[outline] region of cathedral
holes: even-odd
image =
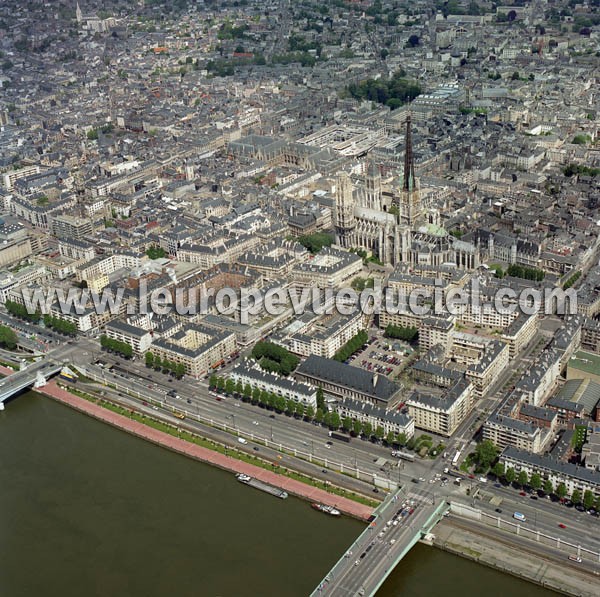
[[[406,144],[404,166],[401,183],[388,188],[383,187],[379,169],[372,162],[368,165],[363,184],[359,188],[355,188],[349,175],[345,172],[339,173],[336,188],[334,222],[337,242],[341,247],[366,250],[385,264],[394,265],[402,263],[438,266],[444,264],[451,264],[464,269],[474,269],[480,265],[478,251],[474,245],[459,241],[449,234],[440,224],[440,214],[435,208],[427,208],[422,204],[419,182],[415,174],[414,160],[412,151],[411,120],[408,116],[406,126]]]

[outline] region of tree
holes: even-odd
[[[594,508],[598,511],[600,512],[600,496],[597,496],[594,502]]]
[[[157,372],[158,371],[162,368],[162,361],[160,357],[156,355],[154,357],[154,368]]]
[[[505,472],[505,467],[503,463],[499,462],[497,462],[494,466],[493,471],[494,475],[498,478],[502,478],[504,476]]]
[[[291,415],[292,414],[295,412],[295,403],[293,400],[289,399],[286,402],[286,412]]]
[[[409,37],[407,44],[407,47],[414,47],[418,46],[420,41],[418,36],[414,34]]]
[[[509,22],[513,22],[516,19],[517,15],[516,11],[514,10],[510,10],[507,14],[507,19]]]
[[[154,356],[152,352],[146,352],[145,357],[145,361],[146,367],[152,368],[154,363]]]
[[[565,483],[561,483],[557,486],[556,490],[556,494],[560,499],[564,499],[566,497],[567,493],[567,489]]]
[[[285,410],[286,406],[286,401],[284,397],[282,396],[277,396],[275,402],[275,408],[278,412],[282,412]]]
[[[384,430],[382,426],[377,426],[377,428],[375,430],[375,435],[378,440],[382,440],[385,434]]]
[[[571,501],[575,504],[577,505],[581,503],[582,499],[582,495],[580,490],[575,489],[572,494],[571,497]]]
[[[498,450],[494,443],[489,440],[484,440],[478,444],[475,450],[475,460],[481,468],[487,470],[493,461],[497,458]]]
[[[225,389],[226,393],[230,395],[234,393],[235,387],[235,383],[232,378],[228,378],[225,383]]]
[[[594,496],[593,492],[589,490],[585,490],[584,494],[583,495],[583,504],[587,511],[588,510],[593,507],[594,503]]]
[[[543,491],[548,494],[552,494],[554,491],[554,487],[552,481],[548,479],[546,479],[543,483]]]
[[[238,380],[235,386],[235,391],[238,396],[241,396],[244,392],[244,386],[241,380]]]
[[[9,350],[13,350],[16,348],[18,339],[16,334],[13,329],[7,326],[0,325],[0,345]]]
[[[175,366],[175,374],[178,379],[181,379],[185,374],[185,365],[182,363],[177,363]]]
[[[246,399],[249,400],[252,398],[252,388],[250,384],[248,383],[244,386],[243,390],[243,394]]]
[[[513,483],[516,477],[516,473],[514,467],[510,467],[506,470],[505,474],[505,478],[508,483]]]
[[[339,414],[334,411],[330,413],[330,415],[329,426],[333,429],[337,429],[340,427],[340,423],[341,423]]]
[[[251,400],[253,404],[258,404],[259,402],[266,405],[266,400],[264,403],[261,399],[261,392],[260,388],[256,387],[252,389],[251,396]]]
[[[367,421],[366,421],[362,423],[362,432],[365,437],[369,438],[372,434],[372,424]]]
[[[315,421],[320,424],[323,422],[324,414],[322,408],[317,408],[315,415]]]
[[[362,430],[362,425],[360,421],[358,420],[354,420],[353,423],[353,429],[352,429],[355,435],[358,436],[361,434]]]
[[[223,377],[221,376],[220,375],[217,379],[217,381],[216,386],[219,391],[223,391],[225,388],[225,381]]]
[[[314,418],[315,414],[315,409],[311,406],[310,405],[306,407],[305,414],[305,418],[309,420],[311,420]]]
[[[305,411],[305,407],[303,403],[302,402],[298,402],[296,403],[295,404],[295,415],[301,419],[304,415]]]
[[[530,483],[531,487],[535,490],[539,490],[541,488],[542,484],[541,476],[537,473],[533,473],[530,479]]]
[[[406,446],[408,439],[405,433],[402,432],[397,435],[396,440],[398,444],[402,447]]]
[[[351,418],[349,417],[344,417],[343,421],[342,422],[343,429],[348,432],[350,432],[351,431],[353,426],[353,422]]]
[[[392,445],[394,443],[395,439],[395,435],[393,431],[389,431],[386,436],[386,438],[385,440],[388,445]]]
[[[325,405],[323,390],[321,386],[320,385],[317,389],[316,395],[317,409],[319,409],[323,410]]]
[[[519,471],[518,480],[519,485],[523,486],[527,485],[529,479],[528,476],[527,472],[524,470]]]

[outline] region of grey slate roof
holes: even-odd
[[[331,383],[363,393],[382,401],[389,401],[395,393],[399,390],[399,386],[385,377],[330,359],[314,355],[312,355],[298,367],[297,373],[306,375],[318,380]]]

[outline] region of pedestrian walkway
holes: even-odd
[[[219,453],[175,437],[114,412],[72,394],[58,386],[53,380],[37,391],[75,409],[132,434],[174,451],[232,472],[245,474],[282,489],[293,495],[335,507],[342,512],[365,521],[371,516],[372,508],[349,499],[331,494],[323,490],[259,467]]]

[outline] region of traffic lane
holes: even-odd
[[[191,418],[185,419],[185,423],[172,415],[169,411],[159,408],[158,412],[152,410],[150,406],[145,406],[132,397],[118,395],[115,390],[109,388],[105,391],[113,396],[115,400],[127,407],[146,414],[150,416],[155,417],[182,428],[190,428],[201,436],[214,440],[226,445],[233,450],[238,450],[247,454],[258,456],[279,466],[286,466],[309,476],[325,482],[331,482],[329,478],[324,478],[320,473],[321,467],[306,461],[298,460],[288,455],[281,455],[278,451],[261,445],[257,454],[251,441],[245,446],[237,443],[236,437],[217,428],[207,427]],[[335,484],[355,492],[369,495],[370,485],[349,477],[344,476],[335,480]]]
[[[599,537],[600,525],[598,518],[585,514],[570,519],[561,512],[550,507],[554,505],[544,500],[529,500],[523,497],[523,500],[507,499],[500,506],[502,513],[495,513],[496,507],[488,503],[481,502],[482,510],[488,510],[492,514],[505,520],[511,518],[515,511],[523,513],[528,520],[521,524],[530,529],[539,530],[550,536],[565,538],[565,540],[573,539],[575,544],[579,544],[595,551],[600,551],[600,541]],[[559,524],[564,524],[566,528],[562,529]],[[569,510],[565,506],[559,506],[565,510]]]

